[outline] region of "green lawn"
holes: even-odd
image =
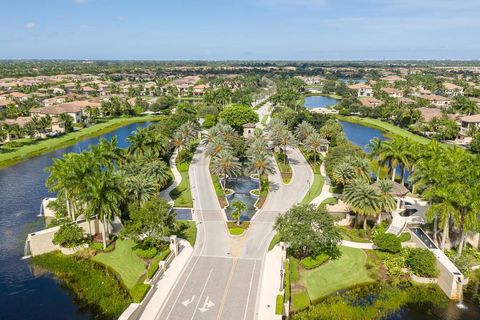
[[[82,140],[103,134],[114,130],[118,128],[132,123],[158,120],[161,118],[157,116],[145,116],[143,117],[116,118],[70,133],[57,137],[34,141],[17,148],[13,148],[7,151],[3,148],[0,148],[0,167],[5,167],[34,156],[63,147],[72,145]]]
[[[174,206],[179,207],[193,207],[193,203],[190,185],[189,178],[189,172],[188,174],[190,164],[185,162],[177,163],[177,168],[180,173],[182,177],[182,180],[180,184],[170,192],[170,196],[174,201]]]
[[[282,176],[282,180],[284,184],[286,184],[290,183],[292,176],[292,170],[291,166],[287,161],[286,165],[279,153],[275,153],[274,158]]]
[[[428,144],[431,140],[427,138],[420,136],[406,130],[394,125],[377,119],[367,118],[362,118],[354,116],[343,117],[341,116],[337,116],[339,120],[355,123],[374,128],[381,130],[381,131],[408,138],[412,140],[421,144]]]
[[[195,221],[177,221],[176,228],[172,233],[176,235],[180,238],[187,240],[192,246],[192,248],[195,244],[196,240],[197,229]]]
[[[308,192],[303,199],[302,198],[301,204],[308,204],[314,199],[319,196],[322,190],[324,182],[324,179],[322,175],[318,173],[315,173],[313,182]]]
[[[115,250],[111,252],[105,253],[101,253],[93,257],[92,260],[98,262],[111,268],[119,274],[123,282],[129,290],[137,283],[139,279],[146,271],[145,264],[133,251],[135,244],[133,240],[116,240]]]
[[[342,289],[374,281],[369,275],[365,266],[367,260],[367,256],[363,250],[345,247],[340,247],[342,254],[340,258],[336,260],[332,260],[321,266],[313,270],[309,271],[303,270],[301,276],[301,280],[306,286],[310,299],[314,301]]]

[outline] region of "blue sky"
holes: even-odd
[[[286,60],[425,59],[480,59],[480,0],[168,0],[0,0],[2,9],[0,16],[0,59],[42,58],[79,59],[144,59],[173,60],[178,59],[231,60],[269,59]]]

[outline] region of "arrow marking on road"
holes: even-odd
[[[188,299],[182,302],[182,304],[186,307],[194,301],[195,297],[195,295],[193,295],[191,299]]]
[[[198,310],[203,313],[204,312],[208,311],[208,310],[214,306],[216,305],[210,300],[209,301],[209,296],[207,296],[204,303],[203,307],[199,308]]]

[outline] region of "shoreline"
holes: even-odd
[[[161,116],[137,116],[139,117],[121,118],[117,118],[111,119],[105,122],[99,123],[89,127],[57,137],[40,140],[36,143],[32,145],[23,146],[12,152],[0,154],[0,169],[11,166],[22,161],[59,149],[67,147],[83,140],[91,138],[110,132],[127,125],[135,123],[151,121],[157,121],[163,117]]]
[[[381,131],[386,137],[391,139],[396,136],[403,137],[410,139],[423,145],[429,144],[432,140],[427,138],[413,133],[394,125],[377,119],[369,118],[362,118],[355,116],[345,116],[337,115],[334,117],[338,120],[361,125],[367,127],[375,129]]]

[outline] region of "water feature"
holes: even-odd
[[[245,203],[247,207],[246,211],[242,213],[240,220],[243,221],[249,221],[253,216],[256,212],[254,205],[257,200],[257,197],[251,194],[250,191],[259,188],[259,184],[258,180],[247,177],[236,177],[227,179],[226,188],[231,189],[234,191],[233,195],[227,197],[231,205],[234,201],[239,201]],[[232,206],[230,205],[226,210],[227,218],[231,220]]]
[[[366,83],[367,81],[366,79],[358,78],[340,78],[341,81],[347,84],[351,82],[356,83]]]
[[[325,96],[306,96],[304,102],[304,106],[307,108],[326,108],[326,107],[335,105],[339,102],[337,101],[339,100]]]
[[[56,150],[0,170],[0,319],[89,319],[94,316],[90,311],[75,303],[71,292],[61,286],[59,282],[51,276],[47,274],[37,276],[32,273],[27,260],[20,260],[24,253],[24,245],[27,234],[45,227],[45,221],[43,217],[38,217],[40,204],[43,198],[52,196],[45,187],[46,174],[43,169],[51,164],[53,158],[59,157],[68,152],[79,152],[86,149],[92,144],[97,144],[100,138],[111,139],[116,134],[120,148],[128,146],[125,138],[138,128],[148,126],[147,122],[140,124],[131,124],[99,137],[88,139],[66,148]]]
[[[361,125],[356,123],[352,123],[344,121],[340,121],[340,123],[347,138],[350,141],[354,144],[362,148],[366,151],[368,151],[367,144],[374,138],[378,138],[382,140],[386,140],[386,139],[382,132],[379,130]]]

